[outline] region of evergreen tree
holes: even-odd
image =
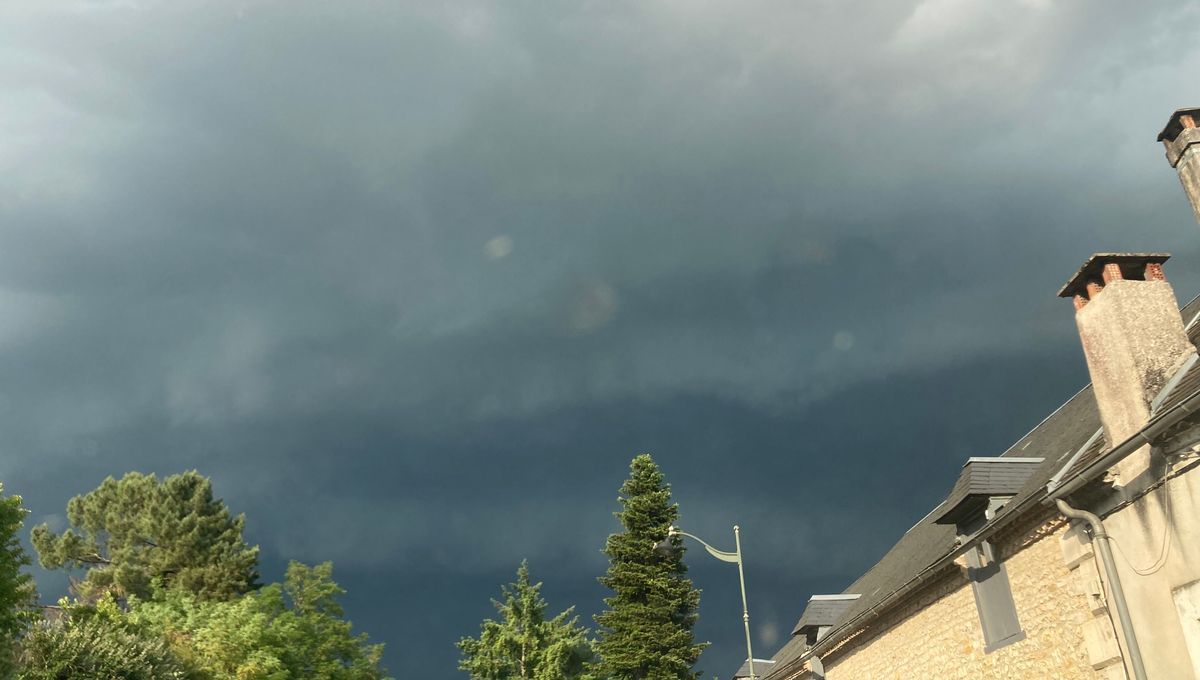
[[[463,656],[458,668],[468,673],[473,680],[583,680],[593,677],[585,673],[586,665],[593,660],[593,644],[587,637],[587,630],[578,625],[573,606],[549,620],[545,619],[546,602],[540,595],[541,583],[530,583],[527,563],[523,561],[518,570],[516,582],[502,587],[503,602],[492,600],[501,617],[499,621],[489,619],[482,622],[480,639],[464,638],[457,644]]]
[[[656,546],[668,537],[668,528],[678,520],[678,506],[670,501],[670,489],[662,473],[649,455],[641,454],[632,461],[630,478],[620,488],[619,502],[623,509],[615,514],[626,531],[609,536],[604,550],[610,559],[609,570],[599,581],[614,592],[606,600],[607,610],[597,615],[599,666],[600,675],[611,680],[696,680],[701,676],[692,669],[706,643],[694,643],[693,629],[697,619],[700,593],[685,576],[682,540],[678,535],[669,538],[674,550],[657,552]]]
[[[22,548],[17,537],[27,511],[22,508],[20,496],[0,497],[0,678],[8,677],[11,670],[11,654],[15,640],[33,617],[32,605],[36,596],[31,577],[21,569],[30,563]],[[0,493],[4,488],[0,484]]]
[[[58,536],[44,524],[34,528],[31,538],[43,568],[88,568],[88,572],[78,591],[86,596],[104,592],[147,597],[155,581],[192,592],[203,599],[230,599],[257,587],[257,547],[247,546],[243,539],[244,516],[232,516],[223,501],[213,498],[210,479],[192,471],[158,480],[155,476],[131,472],[118,481],[109,476],[95,491],[72,498],[68,505],[69,528]]]

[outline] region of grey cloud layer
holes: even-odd
[[[166,403],[182,419],[288,402],[271,388],[284,376],[255,377],[277,350],[297,343],[339,350],[342,335],[377,343],[360,362],[388,353],[421,357],[410,385],[388,385],[406,407],[427,400],[418,385],[459,392],[461,380],[443,386],[438,349],[480,340],[500,352],[474,352],[473,370],[536,385],[508,403],[538,405],[567,398],[579,385],[536,386],[543,353],[526,349],[619,320],[629,294],[689,277],[703,285],[717,275],[746,290],[768,269],[810,269],[828,259],[848,277],[883,279],[938,259],[956,285],[946,291],[935,273],[904,314],[940,318],[989,286],[970,280],[989,253],[987,240],[1010,242],[1022,258],[1053,217],[1077,217],[1081,194],[1065,171],[1124,149],[1121,120],[1162,116],[1163,106],[1119,99],[1148,75],[1170,83],[1179,23],[1144,9],[1117,17],[1094,5],[1029,1],[998,9],[994,4],[934,2],[848,14],[829,5],[766,3],[737,8],[664,3],[545,9],[527,5],[355,6],[337,11],[319,6],[104,3],[64,5],[57,11],[10,10],[13,63],[19,136],[35,141],[11,152],[5,277],[13,289],[53,295],[72,307],[142,307],[165,335]],[[710,346],[706,380],[753,394],[789,388],[796,379],[764,386],[764,370],[747,372],[725,344]],[[699,302],[690,317],[669,319],[662,345],[703,325],[710,309]],[[856,268],[858,237],[891,251],[877,272]],[[787,335],[825,346],[840,328],[807,329],[798,318]],[[485,245],[498,235],[509,239],[513,253],[499,262],[485,258]],[[1110,181],[1139,182],[1149,163],[1112,168]],[[670,389],[688,370],[657,377],[636,371],[650,389]],[[994,209],[1005,200],[1019,204],[1027,225]],[[845,302],[826,294],[808,304],[820,311]],[[614,340],[635,356],[642,340],[628,334]],[[1125,49],[1107,39],[1118,34],[1146,36]],[[306,386],[324,390],[331,377],[318,372]],[[1160,171],[1152,179],[1160,196],[1170,190]],[[194,375],[211,361],[218,375]],[[339,366],[344,380],[353,380],[354,366]]]
[[[770,551],[820,572],[805,550],[875,512],[800,500],[780,508],[777,493],[725,492],[725,475],[685,474],[691,459],[664,431],[716,458],[754,442],[744,473],[762,478],[797,466],[793,430],[763,426],[773,418],[798,423],[822,408],[856,409],[850,395],[929,374],[949,383],[986,374],[987,357],[1017,353],[1043,370],[1073,350],[1069,309],[1051,293],[1091,250],[1170,249],[1181,257],[1170,274],[1184,298],[1200,284],[1188,207],[1152,140],[1171,108],[1195,103],[1197,4],[1031,0],[888,2],[343,3],[74,1],[7,1],[0,11],[0,344],[0,479],[22,481],[43,516],[108,472],[199,467],[260,524],[263,544],[278,555],[416,569],[416,546],[439,542],[435,562],[447,569],[496,570],[525,556],[593,570],[624,463],[638,448],[662,449],[701,525],[723,528],[732,507],[761,524],[826,523],[821,531],[771,534]],[[708,397],[733,412],[714,445],[692,432]],[[299,505],[332,512],[288,522],[278,508]],[[621,430],[639,408],[654,416],[619,436],[599,430]],[[1045,384],[1058,390],[1079,375],[1077,365]],[[528,478],[554,489],[522,500]],[[953,435],[996,448],[1004,436]],[[543,531],[503,532],[547,516]],[[847,570],[868,558],[856,552],[837,558]],[[616,409],[612,418],[586,418],[591,409]],[[378,523],[378,534],[343,530]]]

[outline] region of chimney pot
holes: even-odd
[[[1102,276],[1105,286],[1115,280],[1122,280],[1123,278],[1119,263],[1111,262],[1104,265],[1102,272]]]

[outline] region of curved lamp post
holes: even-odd
[[[688,537],[700,543],[710,555],[721,561],[737,564],[743,609],[743,620],[746,640],[749,676],[749,680],[757,680],[758,676],[755,674],[750,632],[748,611],[744,578],[744,571],[740,543],[740,527],[734,524],[735,552],[730,552],[718,550],[703,540],[672,525],[668,527],[668,536],[655,547],[659,552],[670,551],[674,549],[670,542],[670,538],[678,535]]]

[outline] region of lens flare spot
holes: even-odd
[[[854,346],[855,342],[855,338],[854,334],[848,331],[839,331],[832,337],[832,344],[833,348],[839,351],[844,352],[850,351]]]
[[[514,246],[513,241],[509,236],[502,235],[491,239],[485,244],[484,249],[485,256],[491,260],[497,260],[505,258],[511,254]]]

